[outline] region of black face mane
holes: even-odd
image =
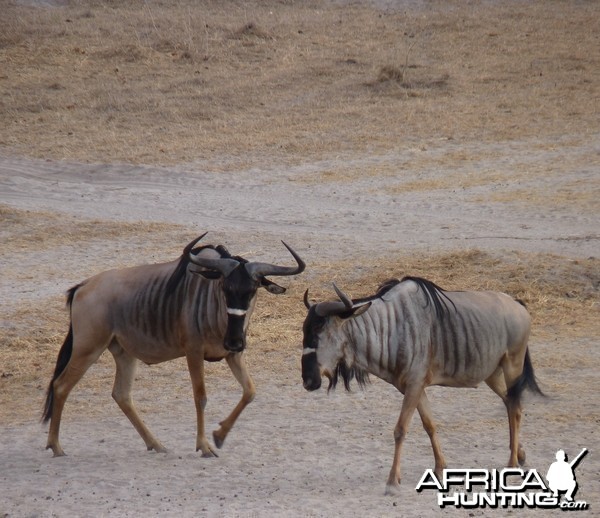
[[[346,391],[350,392],[350,382],[355,378],[360,388],[364,388],[369,381],[369,376],[367,371],[354,365],[349,367],[343,358],[337,365],[334,372],[329,381],[328,391],[335,389],[340,377],[343,381]]]

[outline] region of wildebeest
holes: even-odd
[[[259,286],[274,294],[282,294],[286,289],[269,280],[266,276],[286,276],[300,274],[305,268],[305,264],[292,248],[283,242],[297,263],[291,267],[248,261],[241,257],[231,255],[225,247],[209,245],[194,248],[204,234],[186,245],[181,257],[174,261],[106,271],[88,279],[68,291],[67,303],[71,313],[70,328],[58,356],[54,373],[48,389],[43,416],[44,421],[50,420],[47,448],[51,448],[55,456],[65,455],[59,443],[59,430],[62,411],[69,392],[107,347],[115,358],[116,372],[112,396],[143,439],[148,449],[162,452],[166,449],[151,433],[138,415],[130,396],[137,360],[154,364],[185,356],[191,377],[197,416],[196,451],[201,450],[203,456],[215,456],[204,433],[204,408],[207,401],[204,377],[204,361],[218,361],[225,359],[244,391],[241,400],[213,435],[216,447],[220,448],[239,415],[255,394],[254,384],[248,372],[242,352],[246,345],[246,333]]]
[[[525,461],[525,452],[519,441],[521,414],[521,395],[525,388],[541,394],[535,378],[527,346],[531,319],[524,305],[504,293],[485,291],[445,291],[430,281],[416,277],[406,277],[400,281],[394,279],[383,284],[374,296],[353,301],[334,285],[339,300],[310,304],[306,291],[304,299],[308,312],[303,328],[302,374],[304,387],[311,391],[320,388],[322,375],[329,377],[329,389],[334,388],[341,376],[347,390],[353,377],[363,386],[371,373],[395,386],[404,396],[401,412],[394,431],[395,445],[394,459],[387,482],[386,493],[397,492],[400,481],[400,453],[414,410],[418,410],[424,427],[430,438],[435,460],[435,472],[440,475],[446,464],[439,443],[425,390],[427,386],[475,387],[483,380],[503,401],[507,409],[510,435],[510,454],[508,465],[512,467]]]

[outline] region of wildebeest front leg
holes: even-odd
[[[387,482],[385,494],[390,495],[398,493],[400,488],[401,472],[400,460],[402,445],[408,431],[409,425],[415,410],[419,404],[423,391],[423,387],[420,383],[417,387],[413,386],[406,389],[400,415],[394,431],[395,447],[393,463]]]
[[[243,389],[243,394],[241,399],[229,416],[226,419],[219,423],[221,427],[218,431],[212,432],[216,447],[221,448],[227,435],[233,426],[235,422],[243,410],[255,397],[255,387],[253,381],[248,372],[243,353],[227,355],[226,360],[237,381],[239,382]]]
[[[136,369],[137,360],[115,342],[108,348],[113,355],[116,365],[116,372],[112,396],[144,441],[149,451],[153,449],[157,452],[163,453],[167,451],[161,443],[152,434],[139,416],[134,406],[131,396],[131,391]]]
[[[442,453],[432,416],[428,399],[424,389],[417,408],[422,421],[423,426],[430,438],[435,461],[435,466],[434,470],[437,477],[441,480],[443,470],[446,468],[446,462]]]
[[[204,411],[207,401],[206,391],[204,379],[204,359],[200,354],[188,351],[186,357],[192,383],[197,417],[197,428],[196,451],[202,450],[202,457],[216,457],[216,454],[209,444],[205,434],[204,417]]]

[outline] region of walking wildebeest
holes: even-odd
[[[291,267],[248,261],[238,256],[232,256],[225,247],[208,245],[194,248],[203,235],[186,245],[181,257],[175,261],[107,271],[90,278],[69,290],[67,302],[72,315],[69,330],[58,356],[56,367],[47,392],[43,421],[51,420],[47,445],[57,457],[65,454],[59,443],[59,430],[62,411],[69,392],[106,348],[113,354],[116,364],[116,374],[112,395],[145,442],[148,450],[165,451],[163,445],[153,436],[137,413],[130,396],[137,359],[151,365],[185,356],[191,377],[197,416],[196,451],[202,450],[202,456],[215,456],[204,431],[204,408],[207,402],[204,375],[204,361],[218,361],[225,359],[244,391],[241,400],[213,435],[216,447],[220,448],[239,415],[255,394],[254,384],[248,372],[242,352],[246,345],[246,332],[255,303],[258,288],[263,287],[273,294],[282,294],[286,289],[269,280],[266,276],[286,276],[300,274],[305,268],[305,262],[284,242],[298,265]]]
[[[353,377],[363,386],[371,373],[395,386],[404,396],[401,412],[394,431],[395,453],[385,493],[397,492],[400,481],[400,453],[414,410],[418,410],[424,427],[430,438],[435,460],[435,472],[440,475],[446,464],[438,440],[425,390],[427,386],[476,387],[482,380],[501,397],[507,408],[510,436],[510,455],[508,465],[512,467],[525,461],[525,453],[518,439],[521,416],[521,395],[525,388],[541,394],[535,378],[526,343],[530,332],[530,317],[524,305],[504,293],[485,291],[445,291],[429,281],[416,277],[406,277],[400,281],[391,280],[383,284],[374,296],[354,301],[333,285],[340,300],[315,304],[308,303],[308,290],[303,298],[308,310],[303,329],[302,375],[304,387],[311,391],[320,388],[322,374],[329,378],[329,389],[334,388],[341,376],[347,390]]]

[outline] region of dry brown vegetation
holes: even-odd
[[[487,141],[533,137],[552,138],[576,131],[582,134],[597,133],[600,74],[600,47],[597,28],[600,7],[596,2],[580,3],[566,15],[563,2],[491,2],[477,8],[460,3],[429,2],[420,9],[377,9],[368,3],[261,1],[236,2],[80,1],[45,3],[0,1],[0,146],[10,152],[38,157],[90,161],[124,161],[161,163],[212,159],[217,170],[220,156],[229,156],[243,163],[267,155],[280,161],[367,151],[381,152],[428,139],[479,139]]]
[[[119,238],[129,235],[137,237],[158,232],[170,232],[182,228],[176,225],[163,223],[141,222],[133,223],[92,220],[81,220],[77,218],[45,212],[19,210],[0,205],[0,217],[3,223],[0,233],[5,248],[13,251],[26,252],[42,252],[46,249],[63,245],[71,246],[93,239],[101,240]]]

